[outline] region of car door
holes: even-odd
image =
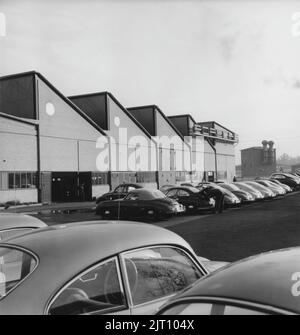
[[[203,276],[205,272],[193,258],[190,254],[178,247],[165,245],[163,246],[151,246],[126,252],[121,254],[121,266],[128,296],[128,303],[131,310],[131,314],[135,315],[140,314],[152,314],[165,302],[174,295]]]
[[[62,288],[58,292],[51,301],[46,311],[47,314],[56,315],[67,315],[90,314],[96,315],[99,314],[122,314],[129,315],[130,311],[126,296],[124,289],[124,285],[120,272],[119,262],[117,257],[113,257],[109,259],[92,266],[87,270],[84,271],[73,279]]]
[[[130,193],[122,200],[121,201],[121,216],[124,218],[130,219],[131,218],[135,218],[139,216],[140,214],[140,209],[139,202],[140,204],[139,198],[139,194],[134,193]]]

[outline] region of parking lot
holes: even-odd
[[[189,242],[197,253],[199,255],[215,260],[234,261],[247,256],[270,250],[295,246],[300,244],[300,225],[299,221],[300,213],[300,192],[296,192],[275,200],[259,202],[228,209],[221,214],[212,214],[204,213],[199,215],[181,216],[172,218],[167,221],[161,221],[154,224],[167,228],[179,234]],[[83,209],[72,212],[44,212],[33,214],[34,216],[38,217],[50,225],[57,223],[65,223],[79,221],[98,220],[92,209]]]

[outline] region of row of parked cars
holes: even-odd
[[[43,223],[31,217],[18,214],[0,214],[0,314],[39,314],[62,315],[93,314],[133,315],[140,314],[181,315],[284,314],[300,314],[299,285],[300,280],[299,271],[300,248],[275,251],[248,258],[235,263],[215,262],[196,255],[190,245],[178,235],[168,230],[153,225],[135,222],[117,221],[102,221],[82,222],[48,227]]]
[[[208,197],[206,192],[202,191],[207,188],[220,190],[224,195],[224,202],[226,207],[267,199],[271,199],[293,191],[300,187],[300,176],[296,174],[280,173],[274,173],[268,178],[260,178],[250,181],[244,181],[228,183],[224,182],[202,182],[197,184],[187,183],[183,183],[180,185],[164,185],[158,190],[152,190],[144,188],[138,184],[122,184],[116,187],[114,191],[104,194],[97,198],[96,203],[96,214],[100,215],[105,219],[121,219],[126,220],[137,219],[155,219],[153,220],[165,219],[173,215],[185,213],[194,213],[203,210],[215,210],[215,201],[214,197]]]

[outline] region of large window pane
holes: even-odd
[[[15,174],[13,173],[9,173],[8,177],[9,179],[9,189],[14,189],[15,187]]]
[[[133,303],[136,305],[173,294],[183,289],[194,282],[202,276],[201,272],[187,254],[180,250],[170,247],[159,247],[140,250],[125,254],[124,258],[130,287]]]

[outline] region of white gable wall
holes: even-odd
[[[96,164],[96,159],[100,149],[95,148],[98,137],[103,136],[102,134],[80,115],[59,96],[46,85],[40,78],[37,79],[38,91],[38,99],[40,126],[41,169],[43,171],[97,171]],[[46,102],[52,103],[55,108],[55,115],[49,116],[46,112]]]

